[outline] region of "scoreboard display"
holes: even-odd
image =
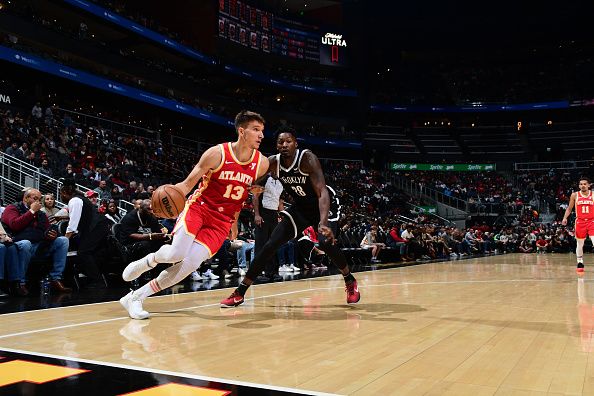
[[[218,34],[220,38],[226,39],[245,47],[264,52],[296,59],[333,66],[346,66],[346,41],[341,35],[323,32],[317,26],[306,26],[281,18],[277,18],[271,13],[249,5],[244,2],[236,0],[219,0]],[[337,41],[341,45],[336,45]]]

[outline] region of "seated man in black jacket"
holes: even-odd
[[[69,220],[65,235],[68,238],[72,241],[74,240],[77,247],[77,256],[78,262],[88,279],[87,287],[97,287],[102,285],[99,269],[97,263],[97,258],[101,255],[101,251],[105,255],[106,244],[109,231],[109,224],[107,219],[103,215],[99,214],[96,207],[76,187],[74,181],[66,180],[60,190],[62,201],[68,204]]]
[[[167,241],[168,237],[165,229],[160,225],[157,218],[153,215],[150,198],[142,200],[138,209],[131,210],[122,218],[121,223],[120,235],[116,236],[120,241],[124,245],[128,248],[129,254],[129,260],[133,261],[145,256],[150,253],[155,252]]]

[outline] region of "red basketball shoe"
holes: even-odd
[[[582,262],[578,262],[577,265],[576,269],[576,273],[579,275],[583,275],[585,271],[584,264]]]
[[[357,303],[360,299],[360,294],[358,288],[357,282],[355,279],[354,281],[349,283],[345,285],[345,290],[347,294],[347,303],[349,304],[353,304]]]
[[[243,303],[244,301],[244,297],[235,290],[229,297],[221,301],[220,305],[222,308],[226,308],[235,307]]]

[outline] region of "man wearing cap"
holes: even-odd
[[[60,191],[62,201],[67,203],[70,216],[65,236],[71,240],[75,239],[75,244],[78,248],[78,261],[83,271],[88,279],[87,287],[97,287],[102,285],[99,267],[97,263],[102,261],[97,259],[99,252],[103,250],[107,241],[107,237],[109,230],[109,224],[106,218],[98,213],[96,208],[88,199],[84,198],[73,182],[65,181]],[[87,191],[87,193],[94,193],[96,198],[96,194],[92,191]]]
[[[85,192],[85,197],[89,199],[94,206],[97,207],[98,205],[99,194],[95,191],[93,190],[89,190]]]

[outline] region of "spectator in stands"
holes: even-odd
[[[97,263],[97,258],[100,254],[99,253],[105,249],[107,236],[109,232],[109,224],[106,218],[98,213],[95,206],[85,197],[81,191],[77,190],[74,181],[65,181],[60,191],[62,201],[68,204],[68,209],[70,215],[65,235],[69,239],[77,246],[77,260],[88,279],[87,287],[98,287],[101,283],[100,273]]]
[[[290,240],[279,248],[277,252],[277,257],[279,264],[279,272],[300,272],[300,270],[295,264],[295,240]]]
[[[385,243],[378,242],[377,237],[377,226],[373,225],[370,230],[370,231],[366,233],[361,242],[360,245],[363,249],[371,249],[372,255],[371,262],[373,263],[382,262],[378,259],[378,255],[385,246]]]
[[[250,263],[253,261],[255,254],[255,241],[253,235],[253,228],[250,223],[249,219],[242,215],[238,222],[238,233],[237,240],[243,242],[239,248],[236,253],[237,257],[238,265],[239,269],[238,270],[240,276],[245,276],[248,267],[246,254],[249,250],[251,252]]]
[[[113,199],[108,203],[107,210],[105,216],[109,221],[111,225],[121,222],[122,217],[120,216],[118,207],[115,201]]]
[[[110,200],[104,199],[99,202],[99,206],[97,210],[98,212],[99,213],[105,215],[103,214],[107,213],[107,210]]]
[[[502,253],[506,253],[508,252],[510,248],[509,243],[509,237],[507,233],[503,230],[499,233],[499,234],[495,236],[495,239],[498,252]]]
[[[96,191],[92,190],[89,190],[85,192],[84,196],[92,203],[94,207],[98,208],[99,204],[99,195]]]
[[[166,229],[162,228],[157,219],[153,214],[151,206],[151,202],[148,198],[140,201],[138,209],[131,210],[121,219],[121,226],[120,235],[117,236],[121,243],[128,247],[130,261],[136,260],[150,253],[158,250],[168,239]]]
[[[27,142],[25,140],[25,143],[24,141],[19,149],[20,150],[22,155],[21,155],[20,159],[24,159],[22,160],[28,159],[31,153],[31,151]]]
[[[26,287],[26,271],[28,263],[28,255],[19,255],[19,246],[13,242],[12,238],[5,231],[0,223],[0,281],[4,280],[6,274],[9,285],[8,290],[12,295],[19,296],[27,296],[29,293]],[[0,290],[0,297],[6,297],[7,295],[4,291]]]
[[[533,251],[532,244],[528,236],[525,236],[522,240],[518,249],[520,253],[530,253]]]
[[[18,144],[15,140],[11,144],[11,146],[6,149],[5,152],[7,155],[15,157],[21,160],[25,159],[24,158],[22,151],[19,149]]]
[[[53,172],[49,165],[49,162],[47,158],[43,158],[45,159],[42,159],[40,169],[39,167],[39,172],[44,175],[50,177],[54,176],[53,175]]]
[[[100,200],[104,200],[104,199],[108,200],[111,199],[111,192],[107,185],[107,183],[105,180],[101,180],[100,182],[99,180],[99,186],[93,190],[98,194],[99,201]]]
[[[386,246],[399,250],[400,257],[403,261],[407,261],[406,255],[407,241],[400,236],[400,230],[397,224],[394,223],[389,232],[388,236],[386,240]]]
[[[42,110],[40,102],[36,102],[31,111],[31,114],[33,118],[33,122],[34,121],[38,123],[40,122],[43,116],[43,110]]]
[[[64,286],[61,280],[65,267],[69,243],[67,237],[59,237],[56,228],[50,226],[47,216],[42,212],[41,193],[35,189],[29,189],[24,192],[22,201],[8,206],[2,216],[2,222],[15,242],[24,241],[20,252],[26,255],[26,261],[29,262],[31,257],[46,257],[51,255],[54,263],[49,273],[51,281],[50,285],[53,290],[59,292],[68,292],[72,290]]]
[[[51,224],[55,224],[60,220],[55,218],[56,214],[60,211],[55,205],[55,198],[52,193],[48,193],[43,196],[42,200],[43,204],[41,209],[46,215]]]
[[[416,257],[421,257],[421,247],[418,242],[413,233],[413,228],[411,224],[408,224],[404,230],[401,234],[401,238],[405,240],[407,244],[408,258],[409,260],[413,260]]]
[[[536,242],[537,253],[539,254],[542,253],[546,253],[548,248],[549,244],[545,239],[546,238],[542,235],[541,234]]]
[[[124,190],[123,192],[123,196],[125,200],[132,201],[136,199],[136,196],[134,195],[136,191],[137,185],[136,181],[133,180],[129,182],[129,187]]]
[[[445,228],[439,235],[440,240],[443,242],[446,253],[449,253],[453,258],[458,256],[459,248],[459,242],[456,241],[454,237],[455,229],[454,227],[450,228]]]
[[[29,151],[29,152],[28,156],[24,159],[25,162],[34,167],[38,167],[38,162],[36,158],[36,153],[33,151]]]
[[[135,192],[133,193],[131,197],[135,199],[145,199],[149,197],[145,197],[146,191],[142,182],[138,182],[137,185]]]
[[[121,194],[120,189],[115,183],[111,189],[111,200],[115,201],[116,203],[120,201],[123,197],[122,192]]]
[[[475,231],[472,229],[468,229],[464,237],[464,239],[469,248],[471,252],[477,252],[479,251],[477,239],[475,235]]]
[[[81,176],[75,172],[73,165],[69,163],[70,164],[67,164],[65,169],[61,176],[62,178],[67,179],[72,179],[76,181]]]

